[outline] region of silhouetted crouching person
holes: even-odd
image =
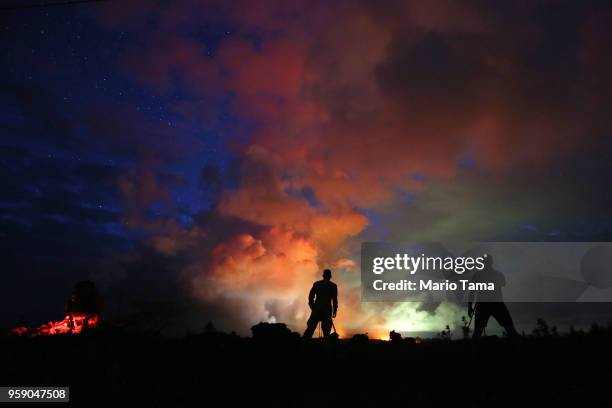
[[[309,293],[308,302],[311,309],[311,314],[308,320],[306,329],[303,336],[305,338],[311,338],[319,322],[321,322],[323,334],[324,337],[329,337],[332,326],[332,318],[336,317],[338,305],[337,292],[337,285],[331,281],[331,270],[325,269],[323,273],[323,279],[314,283],[312,288]]]
[[[502,287],[505,286],[506,282],[504,275],[492,267],[492,256],[488,255],[485,259],[485,267],[483,270],[476,272],[473,278],[473,282],[493,282],[495,289],[492,291],[470,291],[468,298],[468,314],[471,318],[474,315],[475,324],[472,338],[477,339],[481,337],[490,317],[495,318],[498,323],[504,328],[508,336],[514,337],[518,335],[511,316],[507,307],[503,301]],[[477,301],[473,307],[475,297]]]

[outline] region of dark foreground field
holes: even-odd
[[[486,338],[477,345],[470,341],[429,340],[419,344],[406,340],[394,343],[365,341],[358,339],[327,343],[317,340],[306,342],[291,336],[280,340],[241,338],[220,333],[192,335],[182,339],[165,339],[157,336],[102,332],[94,335],[36,338],[2,337],[0,385],[39,386],[70,386],[72,402],[90,406],[138,402],[140,406],[345,406],[458,406],[583,407],[612,405],[612,329],[597,329],[590,332],[559,336],[549,335],[512,340]]]

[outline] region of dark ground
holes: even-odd
[[[612,406],[612,328],[597,328],[587,333],[530,336],[516,340],[486,338],[477,345],[467,340],[426,340],[420,345],[405,339],[398,342],[368,341],[362,338],[328,343],[320,340],[304,341],[291,335],[276,339],[243,338],[216,332],[209,332],[180,339],[166,339],[155,335],[131,334],[102,330],[95,334],[36,338],[5,336],[1,339],[1,385],[37,386],[70,386],[71,402],[89,406],[140,402],[138,406],[337,406],[500,406],[518,406],[573,407]]]

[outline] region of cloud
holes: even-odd
[[[188,88],[189,97],[226,103],[247,130],[232,138],[231,148],[238,161],[238,182],[234,189],[217,185],[213,216],[242,223],[216,237],[209,217],[195,221],[201,236],[172,223],[151,243],[165,254],[189,253],[187,270],[196,295],[208,302],[224,297],[249,299],[243,312],[253,318],[280,315],[277,300],[304,319],[304,308],[297,306],[316,270],[329,265],[347,266],[339,274],[347,307],[341,315],[347,325],[389,326],[401,312],[418,320],[423,312],[403,306],[360,306],[353,265],[357,256],[351,241],[363,234],[381,238],[375,220],[387,216],[389,236],[437,240],[442,237],[475,238],[508,234],[519,225],[546,214],[546,186],[561,162],[586,155],[605,144],[604,135],[610,132],[610,120],[602,102],[609,99],[610,33],[598,3],[573,3],[493,4],[477,2],[462,6],[446,1],[397,3],[393,8],[372,2],[293,4],[272,1],[256,4],[184,3],[114,11],[109,8],[101,21],[106,27],[131,29],[136,46],[125,50],[124,68],[137,82],[165,94]],[[162,197],[147,174],[141,182],[122,181],[122,190],[144,203]],[[213,24],[225,25],[227,35],[206,43],[192,33],[205,15],[214,15]],[[198,112],[187,100],[176,106],[177,112]],[[573,203],[555,201],[572,215]],[[469,162],[473,176],[465,176],[465,164]],[[439,320],[451,319],[445,308]],[[557,181],[555,193],[564,187]]]

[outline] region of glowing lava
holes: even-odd
[[[34,337],[43,335],[46,336],[62,334],[81,334],[98,327],[100,320],[98,314],[86,314],[72,313],[67,315],[62,321],[51,322],[51,321],[36,328],[29,329],[24,326],[12,329],[13,333],[21,336],[25,335]]]
[[[102,308],[102,301],[92,281],[79,281],[74,287],[65,307],[66,316],[63,320],[54,322],[51,321],[36,328],[30,329],[24,326],[18,327],[11,330],[14,334],[21,336],[46,336],[66,334],[79,334],[87,332],[98,327],[101,321],[100,316]]]

